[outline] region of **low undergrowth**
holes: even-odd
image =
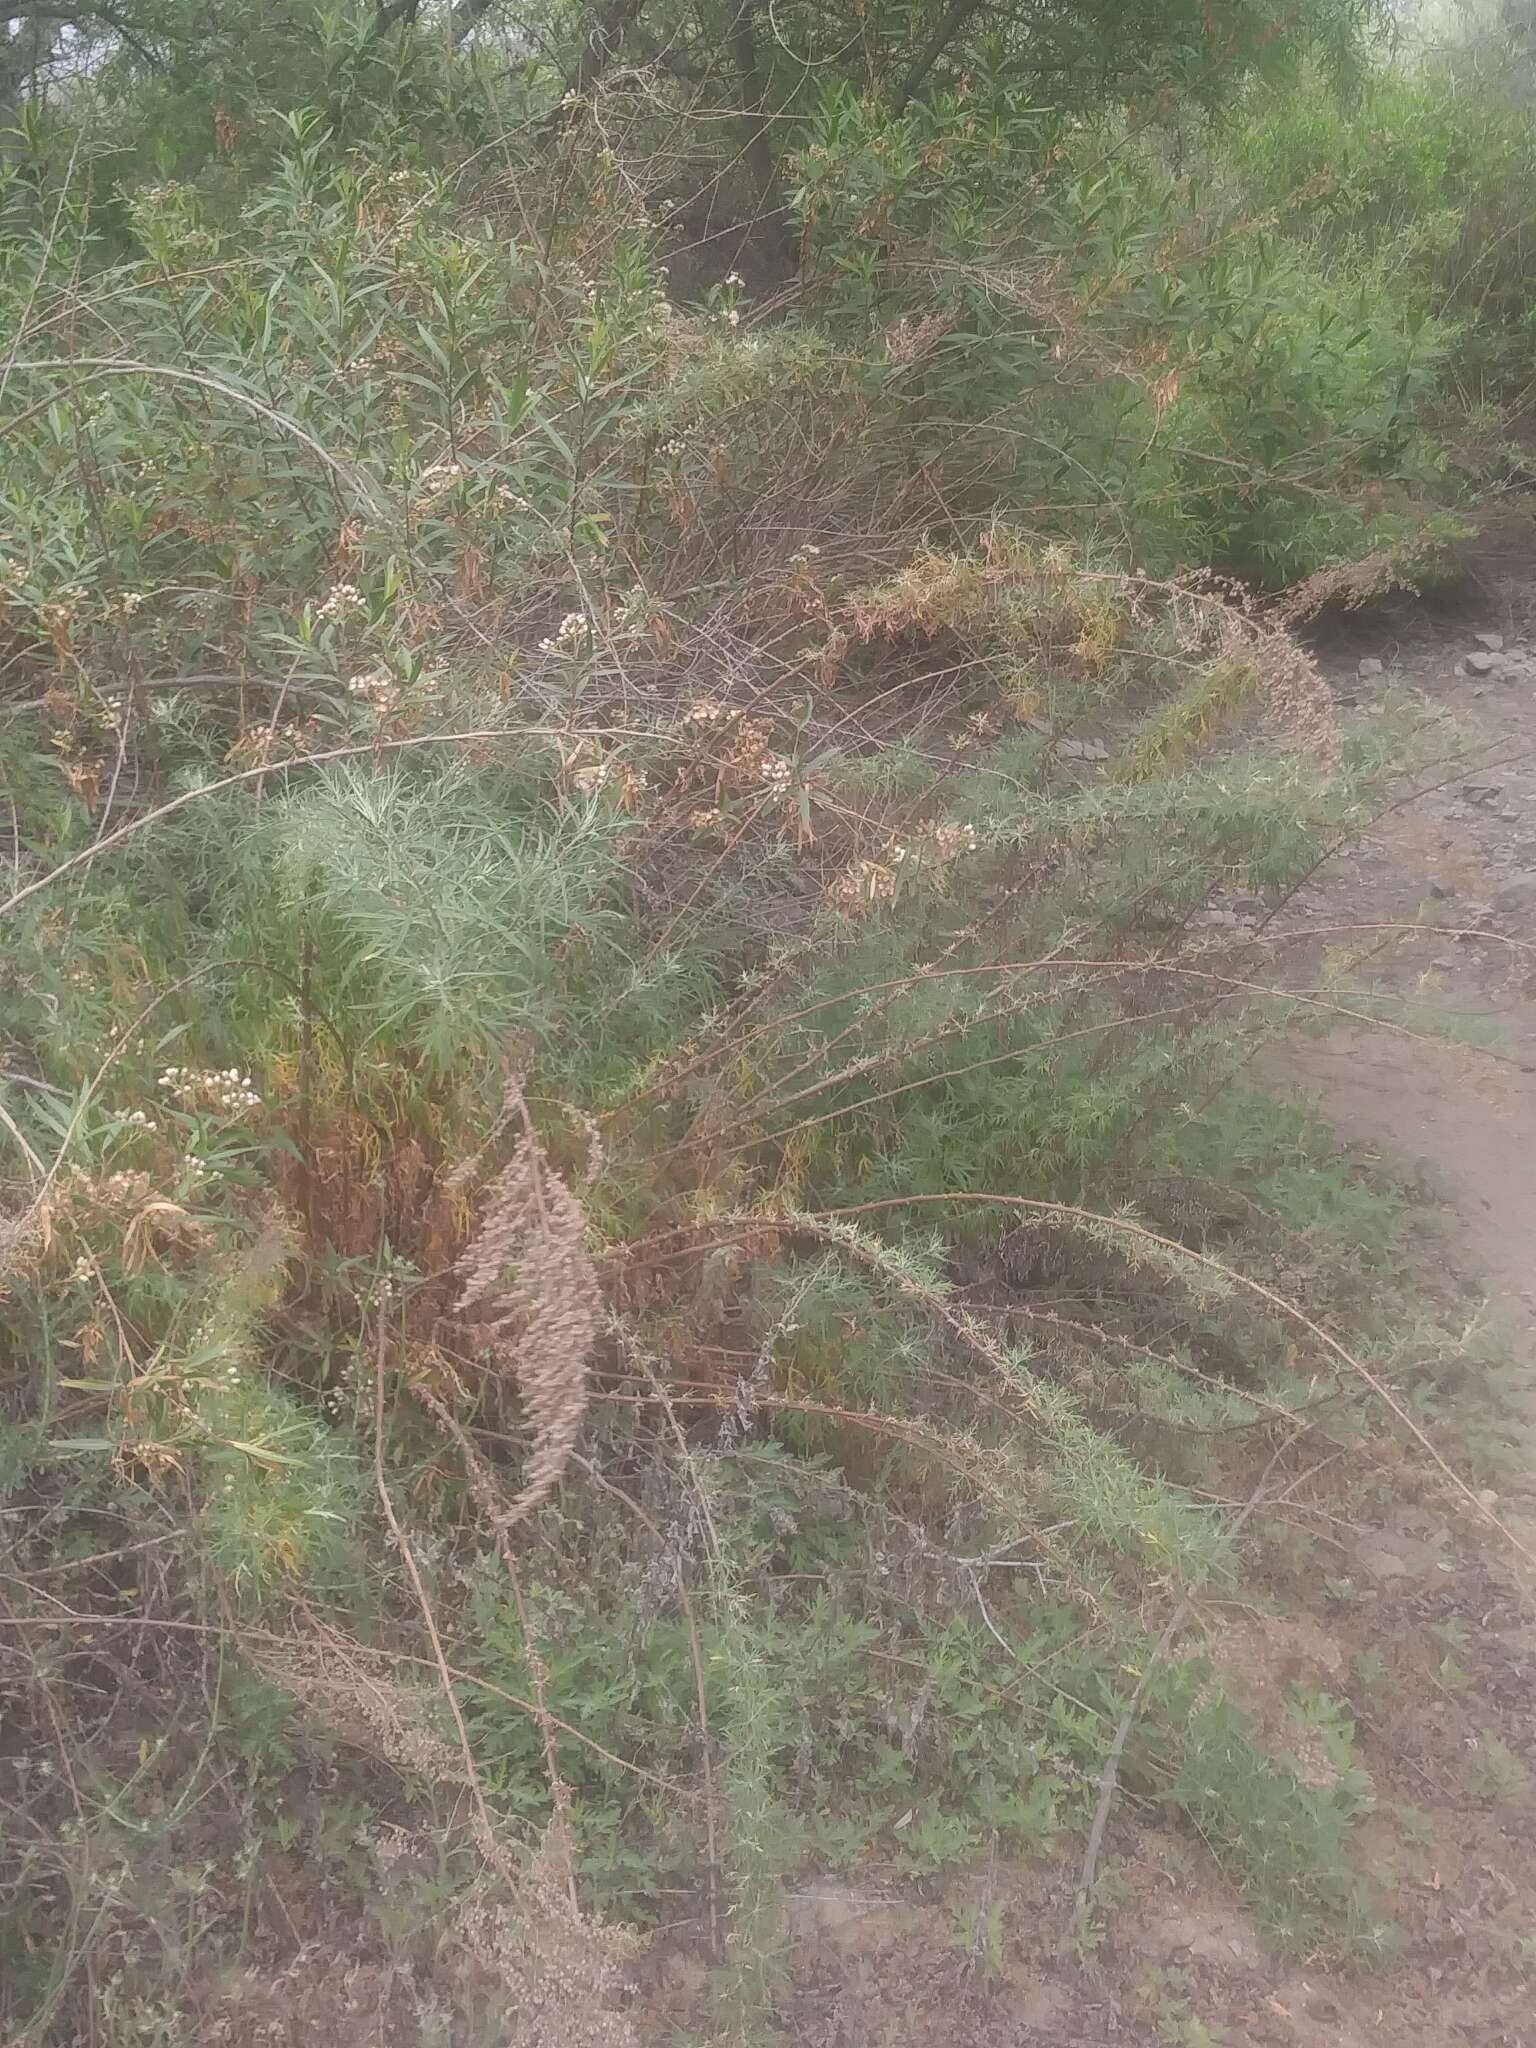
[[[636,163],[577,122],[537,162],[505,167],[436,115],[387,154],[303,111],[267,117],[198,179],[123,183],[99,227],[84,184],[0,244],[9,329],[3,769],[9,794],[0,1110],[6,1144],[0,1660],[7,1709],[0,2009],[14,2038],[167,2043],[250,2037],[279,1993],[338,2030],[371,2012],[378,2040],[625,2040],[620,1960],[685,1928],[710,1963],[707,2025],[736,2038],[770,2027],[784,1967],[783,1884],[809,1867],[935,1875],[986,1857],[1079,1856],[1106,1783],[1200,1841],[1282,1947],[1369,1959],[1391,1947],[1353,1841],[1374,1797],[1344,1713],[1322,1710],[1323,1774],[1268,1742],[1181,1616],[1256,1599],[1268,1497],[1336,1461],[1399,1480],[1411,1456],[1486,1454],[1450,1420],[1482,1368],[1414,1288],[1401,1197],[1252,1083],[1257,1050],[1348,1005],[1348,958],[1300,993],[1264,933],[1208,914],[1233,895],[1275,905],[1353,828],[1427,728],[1342,726],[1305,651],[1246,588],[1184,565],[1216,559],[1278,579],[1424,540],[1397,491],[1436,463],[1417,393],[1453,344],[1445,313],[1340,337],[1357,317],[1311,243],[1214,253],[1141,161],[1090,203],[1067,163],[1090,142],[984,130],[1029,192],[1053,164],[1052,206],[1102,302],[1052,256],[1044,308],[1002,261],[919,328],[839,241],[954,227],[973,115],[915,108],[908,182],[840,222],[850,152],[895,161],[832,94],[805,127],[801,205],[814,318],[759,319],[733,277],[685,308],[669,299]],[[1077,299],[1079,386],[1049,371],[1063,468],[993,457]],[[305,1977],[325,1926],[351,1929],[351,1975]],[[1258,451],[1243,480],[1191,480],[1225,445]],[[1091,1951],[1098,1900],[1091,1858],[1070,1938]],[[1079,519],[1060,484],[1087,465],[1099,495]],[[961,182],[902,212],[936,162]]]

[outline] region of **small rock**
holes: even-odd
[[[1502,634],[1496,631],[1486,631],[1473,634],[1474,640],[1479,648],[1488,652],[1496,654],[1504,650],[1504,640]]]
[[[1431,879],[1428,885],[1428,893],[1431,898],[1438,901],[1444,901],[1454,899],[1456,892],[1452,886],[1437,879]]]
[[[1491,907],[1497,913],[1504,914],[1536,909],[1536,871],[1526,871],[1513,877],[1495,892]]]
[[[1462,787],[1462,795],[1469,801],[1477,803],[1487,803],[1500,796],[1504,790],[1502,785],[1484,782],[1470,782]]]
[[[1384,671],[1382,662],[1374,657],[1364,657],[1357,663],[1357,674],[1363,680],[1381,676]]]
[[[1477,652],[1466,656],[1462,664],[1464,671],[1468,674],[1481,677],[1496,673],[1502,664],[1497,654],[1486,652]]]
[[[1235,914],[1241,917],[1258,917],[1266,913],[1267,906],[1262,898],[1251,894],[1239,894],[1230,898],[1230,907]]]
[[[1106,761],[1109,757],[1109,749],[1100,742],[1065,739],[1058,743],[1057,752],[1063,758],[1097,761]]]

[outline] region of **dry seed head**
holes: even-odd
[[[1330,692],[1313,659],[1289,634],[1232,617],[1224,634],[1223,652],[1249,665],[1258,677],[1270,709],[1285,734],[1331,769],[1338,762],[1340,743]]]
[[[847,915],[859,915],[875,905],[890,902],[894,894],[896,876],[891,867],[869,859],[860,859],[833,879],[826,890],[827,898],[833,907]]]
[[[481,1310],[492,1351],[514,1374],[536,1439],[523,1490],[506,1511],[505,1524],[522,1519],[548,1497],[560,1480],[588,1404],[588,1367],[597,1329],[598,1283],[585,1247],[585,1220],[580,1206],[529,1130],[515,1153],[491,1185],[480,1225],[458,1262],[459,1311]]]
[[[371,1662],[352,1654],[344,1638],[326,1629],[282,1644],[248,1643],[245,1652],[261,1674],[300,1700],[318,1720],[364,1750],[435,1782],[465,1782],[465,1765],[459,1748],[429,1727],[432,1698],[404,1686]]]
[[[483,1971],[507,2005],[508,2031],[498,2036],[505,2048],[638,2048],[632,2021],[617,2008],[624,1988],[615,1939],[573,1913],[554,1885],[540,1882],[536,1874],[520,1884],[513,1904],[475,1902],[460,1910],[454,1932],[467,1960]]]

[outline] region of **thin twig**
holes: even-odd
[[[429,1387],[417,1387],[417,1395],[452,1437],[464,1462],[471,1489],[487,1519],[495,1547],[512,1588],[524,1644],[537,1719],[543,1743],[545,1773],[551,1800],[551,1830],[557,1842],[565,1889],[573,1915],[579,1911],[575,1887],[573,1847],[569,1823],[570,1789],[560,1772],[553,1720],[547,1704],[547,1672],[536,1642],[510,1537],[511,1512],[501,1499],[494,1478],[463,1427]]]
[[[392,1538],[404,1564],[430,1641],[442,1690],[454,1722],[484,1852],[488,1860],[500,1868],[503,1860],[484,1795],[463,1716],[434,1615],[412,1551],[393,1508],[386,1479],[383,1453],[385,1334],[383,1310],[376,1313],[374,1357],[374,1470],[377,1495]]]

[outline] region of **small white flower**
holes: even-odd
[[[176,1095],[189,1107],[212,1108],[233,1115],[260,1107],[262,1100],[251,1077],[232,1067],[221,1071],[202,1072],[180,1067],[165,1069],[160,1078],[161,1085]]]
[[[366,601],[357,587],[349,583],[340,582],[335,584],[317,613],[317,618],[322,621],[340,620],[366,609]]]
[[[590,632],[590,623],[584,611],[571,611],[564,616],[555,634],[539,641],[540,651],[549,654],[561,654],[574,652],[585,642]]]
[[[418,475],[413,502],[418,509],[425,507],[454,487],[467,473],[463,465],[455,461],[432,463]]]

